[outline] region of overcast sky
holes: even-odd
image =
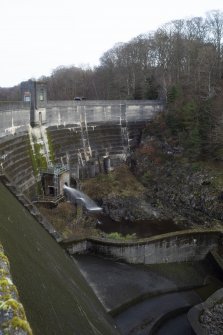
[[[200,16],[204,17],[206,12],[214,9],[223,10],[223,0],[217,0],[141,0],[22,0],[1,0],[0,15],[0,86],[4,87],[16,85],[22,81],[31,78],[38,78],[42,75],[50,75],[53,69],[61,65],[67,66],[72,65],[78,66],[84,64],[97,65],[102,54],[118,42],[126,42],[140,34],[155,30],[163,24],[173,20]]]

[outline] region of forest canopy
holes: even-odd
[[[166,141],[171,141],[177,145],[182,145],[193,160],[202,157],[208,157],[212,159],[223,158],[222,118],[223,82],[223,11],[214,10],[207,13],[205,17],[195,17],[188,19],[175,20],[164,25],[155,31],[140,35],[125,43],[117,43],[114,47],[107,51],[101,56],[99,66],[93,67],[60,66],[54,70],[50,76],[39,78],[47,83],[48,95],[48,100],[72,100],[77,96],[89,99],[161,99],[167,104],[166,112],[159,124],[157,130],[164,136]],[[20,92],[19,85],[12,88],[0,88],[0,100],[20,100]]]
[[[89,99],[155,99],[160,98],[166,100],[172,98],[174,87],[192,94],[197,95],[204,99],[212,96],[218,93],[218,89],[222,78],[223,56],[222,40],[223,36],[223,12],[216,10],[207,13],[206,18],[198,17],[173,21],[164,25],[155,31],[140,35],[125,43],[117,43],[114,47],[107,51],[101,56],[99,66],[92,67],[60,66],[52,71],[51,76],[39,78],[47,81],[48,91],[48,99],[53,100],[70,100],[77,96],[83,96]],[[14,100],[19,99],[19,86],[10,89],[0,88],[0,100]]]

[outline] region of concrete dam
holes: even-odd
[[[33,162],[38,154],[46,160],[46,165],[53,161],[54,164],[68,164],[72,172],[78,177],[78,167],[89,165],[99,157],[108,156],[115,162],[118,160],[125,160],[130,149],[136,145],[139,140],[142,127],[158,113],[164,109],[163,102],[151,101],[61,101],[56,102],[50,101],[42,107],[35,108],[35,123],[33,119],[32,109],[30,112],[30,103],[12,103],[8,105],[0,102],[0,169],[10,177],[10,180],[20,186],[21,190],[28,190],[36,181],[33,169]],[[34,152],[38,145],[41,152]],[[31,128],[31,124],[36,126]]]
[[[137,144],[143,126],[163,109],[163,103],[155,101],[55,101],[47,102],[37,95],[43,92],[40,88],[35,90],[35,96],[31,97],[30,101],[6,103],[0,103],[0,173],[1,177],[0,188],[0,218],[0,239],[10,263],[13,280],[18,289],[20,298],[25,308],[28,320],[35,334],[71,334],[118,334],[116,327],[99,302],[92,290],[87,284],[76,265],[64,252],[61,248],[18,201],[22,194],[29,197],[35,193],[35,185],[40,179],[40,160],[44,160],[45,168],[58,164],[68,166],[75,178],[79,178],[80,168],[84,170],[90,165],[92,172],[92,165],[102,157],[107,156],[112,160],[112,164],[125,160],[131,147]]]
[[[194,267],[185,263],[194,259],[202,262],[206,255],[222,242],[222,232],[216,231],[204,232],[194,231],[169,234],[131,243],[125,243],[96,239],[88,239],[59,245],[46,231],[35,218],[31,200],[42,177],[57,186],[53,190],[51,186],[46,191],[57,197],[67,181],[68,171],[75,181],[87,177],[93,177],[102,169],[109,170],[127,159],[131,150],[140,142],[141,134],[146,124],[166,108],[162,101],[47,101],[46,89],[43,83],[28,82],[22,85],[22,94],[24,98],[22,102],[0,103],[0,239],[11,266],[11,274],[26,312],[27,318],[35,335],[114,334],[158,334],[154,330],[167,315],[184,311],[184,322],[189,308],[201,301],[193,287],[201,289],[207,284],[206,295],[223,286],[220,277],[215,278],[215,271],[205,263]],[[71,197],[77,199],[91,209],[95,206],[78,191],[72,192]],[[116,263],[106,258],[97,258],[97,254],[111,256],[120,261]],[[62,247],[66,248],[70,254],[80,254],[74,258],[69,256]],[[188,333],[181,333],[181,319],[178,333],[187,334],[194,334],[190,328]],[[158,299],[150,298],[156,295],[161,295]],[[216,258],[211,254],[213,264]],[[86,256],[87,251],[95,252]]]

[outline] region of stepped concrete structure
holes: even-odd
[[[46,85],[41,82],[34,82],[30,80],[21,84],[22,101],[6,103],[0,101],[0,167],[1,173],[7,174],[10,180],[20,186],[22,191],[30,189],[35,183],[38,178],[38,171],[35,171],[35,161],[46,160],[46,168],[54,164],[68,165],[75,179],[86,176],[92,176],[100,170],[100,166],[103,165],[103,157],[109,157],[113,165],[127,158],[130,150],[139,142],[142,128],[160,112],[164,110],[164,105],[162,101],[141,100],[129,101],[114,100],[110,101],[75,101],[47,101]]]

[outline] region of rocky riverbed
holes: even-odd
[[[222,333],[223,329],[223,300],[218,302],[211,308],[208,308],[204,310],[202,314],[200,316],[200,322],[205,329],[206,329],[208,335],[209,334],[214,335],[218,335]]]

